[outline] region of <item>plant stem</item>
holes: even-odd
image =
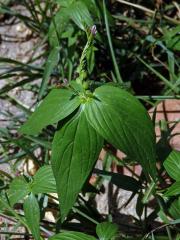
[[[105,0],[103,0],[103,7],[104,17],[106,29],[108,40],[109,45],[112,59],[116,75],[117,81],[118,83],[122,84],[123,82],[118,66],[115,55],[113,48],[111,37],[108,21],[106,9]]]
[[[151,71],[164,82],[164,84],[170,88],[173,92],[177,93],[180,91],[173,85],[175,84],[173,84],[167,79],[152,67],[141,58],[142,57],[136,56],[138,60],[142,63]]]
[[[166,226],[166,230],[168,235],[169,240],[173,240],[172,235],[171,237],[171,232],[169,226]]]
[[[154,193],[156,185],[156,182],[152,181],[147,188],[147,189],[142,200],[143,205],[144,204],[147,204],[150,198]]]
[[[141,95],[143,96],[136,96],[136,98],[140,99],[144,100],[142,99],[149,100],[159,100],[174,99],[180,99],[180,95],[168,96],[145,96]]]
[[[98,222],[87,215],[75,207],[72,208],[73,211],[78,213],[80,215],[92,222],[97,225],[98,223]],[[45,194],[49,197],[50,197],[55,200],[57,200],[59,199],[55,197],[50,195],[51,194]]]
[[[138,179],[139,179],[139,176],[124,162],[126,161],[124,161],[118,157],[114,155],[112,156],[114,156],[116,160],[116,164],[120,165],[119,164],[120,161],[124,168],[125,168],[134,176]]]
[[[93,223],[97,225],[98,223],[98,222],[87,215],[78,209],[79,208],[73,207],[72,209],[73,211],[78,213],[80,215],[87,219]]]

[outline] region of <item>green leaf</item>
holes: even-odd
[[[53,17],[50,25],[48,34],[49,40],[51,47],[55,47],[59,46],[59,40],[61,36],[61,35],[67,27],[68,23],[70,19],[69,13],[68,12],[68,8],[60,8],[60,9],[55,16],[56,17]]]
[[[87,54],[87,65],[89,74],[91,74],[94,68],[95,64],[95,54],[96,48],[93,46],[91,46],[88,51]]]
[[[59,46],[59,41],[62,36],[62,34],[67,28],[70,18],[81,30],[86,30],[85,28],[93,25],[93,21],[91,17],[91,15],[86,4],[82,1],[64,1],[61,0],[57,1],[61,7],[60,8],[55,17],[52,19],[48,35],[49,37],[49,41],[51,46],[56,47],[54,46]]]
[[[143,214],[144,206],[143,201],[142,203],[143,195],[142,191],[141,190],[138,194],[138,196],[136,204],[136,213],[140,219],[142,215]]]
[[[165,161],[164,164],[164,166],[169,175],[175,180],[180,181],[180,152],[179,152],[175,150],[173,150],[169,155]]]
[[[138,181],[132,177],[118,173],[115,173],[102,170],[96,169],[95,169],[94,173],[98,173],[96,174],[106,177],[107,175],[110,179],[110,182],[118,187],[128,191],[137,192],[140,188],[141,187]]]
[[[96,0],[83,0],[83,2],[87,7],[89,11],[93,17],[94,21],[101,21],[102,19],[101,20],[101,15],[100,8],[99,8],[97,3]],[[102,6],[102,4],[100,3],[98,4]],[[111,17],[112,19],[112,17],[109,13],[108,11],[108,13]]]
[[[44,72],[43,77],[40,88],[39,93],[39,99],[41,99],[44,94],[45,91],[47,87],[49,78],[54,68],[55,68],[59,61],[59,54],[60,48],[58,47],[54,47],[51,51],[46,62]]]
[[[118,226],[114,224],[108,222],[105,222],[98,224],[96,228],[96,232],[99,238],[99,240],[111,240],[115,239],[116,235],[117,237],[118,230]]]
[[[25,217],[27,221],[29,227],[35,240],[39,240],[40,238],[40,212],[39,205],[34,195],[31,193],[25,201],[24,203],[24,207]]]
[[[127,156],[141,164],[146,175],[146,176],[151,175],[155,180],[156,174],[156,163],[155,140],[155,136],[153,126],[151,120],[143,106],[139,102],[138,100],[127,92],[117,87],[105,85],[96,89],[94,95],[94,100],[85,103],[85,112],[88,120],[94,129],[110,143],[115,147],[123,151]]]
[[[7,203],[7,199],[1,191],[0,193],[0,212],[3,212],[6,208],[5,204],[4,203],[4,202]]]
[[[143,204],[147,204],[148,203],[155,192],[156,186],[156,182],[152,181],[147,187],[144,193],[144,195],[142,201]]]
[[[75,1],[73,0],[56,0],[56,1],[60,6],[61,7],[68,7]]]
[[[38,133],[45,127],[48,125],[56,123],[61,120],[68,116],[70,114],[80,105],[80,101],[78,97],[75,96],[73,91],[66,89],[53,89],[43,101],[33,114],[31,116],[27,122],[20,128],[20,132],[25,134],[34,135]]]
[[[70,232],[65,232],[52,236],[54,237],[49,238],[49,240],[95,240],[97,239],[93,237],[83,233],[71,231],[72,232],[68,231]]]
[[[168,196],[172,196],[179,195],[180,193],[180,181],[179,181],[177,182],[176,182],[171,186],[167,189],[169,190],[163,195]]]
[[[10,184],[10,187],[8,191],[8,195],[11,206],[12,206],[16,203],[17,203],[21,200],[30,192],[30,188],[28,183],[25,181],[24,177],[19,177],[15,178]]]
[[[171,215],[174,219],[180,219],[180,197],[174,201],[171,205],[169,209],[169,211]]]
[[[42,166],[37,172],[33,178],[33,181],[31,185],[31,189],[34,194],[43,193],[55,193],[57,192],[56,188],[56,184],[55,180],[51,166]]]
[[[83,3],[83,1],[76,1],[70,5],[69,12],[71,18],[80,29],[85,30],[85,26],[91,27],[93,25],[93,21],[90,14],[88,9],[86,5],[86,4]]]
[[[59,196],[61,215],[62,222],[72,207],[76,199],[92,169],[96,161],[100,151],[102,147],[102,139],[97,133],[91,126],[88,122],[83,111],[83,110],[74,117],[74,118],[67,122],[61,129],[56,132],[53,142],[52,151],[52,168],[56,179],[57,191]]]
[[[164,39],[166,43],[167,47],[173,50],[180,51],[180,36],[179,34],[180,30],[180,26],[178,26],[172,29],[166,29],[164,33]]]

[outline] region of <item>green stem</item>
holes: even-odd
[[[106,29],[108,40],[109,45],[112,59],[116,76],[118,83],[122,84],[123,82],[118,66],[115,55],[113,48],[111,37],[108,21],[106,9],[105,0],[103,0],[103,7],[104,17]]]
[[[168,96],[145,96],[141,95],[143,96],[136,96],[136,98],[140,99],[144,100],[142,99],[151,100],[159,100],[174,99],[180,99],[180,95]]]
[[[138,56],[136,56],[138,60],[142,63],[151,71],[164,82],[165,85],[169,87],[172,91],[178,94],[178,91],[180,91],[176,88],[175,88],[174,84],[173,84],[162,75],[147,63],[140,57]]]
[[[124,162],[126,161],[124,161],[118,157],[114,155],[113,156],[115,157],[115,161],[117,165],[122,166],[118,163],[120,162],[123,166],[125,168],[134,176],[139,180],[139,176]]]
[[[93,223],[97,225],[98,223],[98,222],[87,215],[75,207],[72,208],[73,211],[78,213],[80,215],[87,219]],[[47,196],[55,200],[57,200],[59,199],[49,194],[46,194]]]
[[[169,240],[173,240],[172,235],[171,237],[171,232],[169,226],[166,226],[166,230],[168,235]]]
[[[93,223],[97,225],[98,224],[100,224],[98,222],[87,215],[75,207],[72,208],[73,211],[78,213],[80,215],[87,219]]]
[[[146,191],[142,200],[143,205],[144,204],[147,204],[149,201],[150,197],[154,194],[156,185],[156,182],[152,181],[149,185]]]

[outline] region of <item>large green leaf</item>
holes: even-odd
[[[29,227],[35,240],[39,240],[40,238],[40,212],[39,205],[34,195],[31,193],[25,201],[24,203],[24,207],[25,217]]]
[[[169,175],[175,180],[180,181],[180,152],[179,152],[175,150],[173,150],[169,155],[165,161],[164,164],[164,166]]]
[[[20,128],[20,132],[23,133],[27,134],[32,135],[39,133],[42,129],[48,125],[53,124],[63,119],[73,112],[78,106],[79,106],[80,102],[79,98],[75,96],[73,91],[66,89],[53,89],[43,101],[40,105],[25,124]]]
[[[94,129],[110,143],[117,148],[123,151],[127,156],[141,164],[146,175],[146,176],[151,175],[155,180],[156,172],[156,164],[155,141],[155,136],[153,126],[151,120],[143,106],[141,105],[137,99],[124,90],[113,86],[105,85],[96,89],[94,95],[94,100],[85,103],[85,112],[88,120]]]
[[[48,81],[51,74],[58,63],[59,59],[59,55],[60,49],[59,47],[54,47],[50,52],[50,53],[46,62],[44,72],[43,77],[40,88],[39,93],[39,98],[41,98],[43,96],[48,84]]]
[[[99,240],[111,240],[115,239],[116,235],[117,237],[118,230],[118,226],[114,224],[108,222],[105,222],[98,224],[96,228],[96,232],[99,238]]]
[[[49,238],[49,240],[95,240],[97,239],[93,237],[83,233],[70,231],[69,232],[65,232],[52,236],[54,237]]]
[[[56,2],[60,5],[60,9],[57,13],[56,16],[52,19],[48,34],[49,38],[50,45],[54,47],[59,46],[59,41],[62,36],[62,33],[66,30],[68,25],[70,21],[70,19],[73,20],[76,25],[83,30],[85,30],[85,25],[89,27],[93,25],[93,21],[90,14],[87,6],[84,2],[79,0],[71,1],[62,1],[60,0]]]
[[[53,193],[57,192],[56,188],[56,184],[55,180],[51,166],[42,166],[37,172],[33,178],[33,182],[31,184],[31,189],[34,194],[43,193]]]
[[[180,193],[180,181],[176,182],[169,187],[167,193],[166,191],[165,196],[172,196],[179,195]]]
[[[25,181],[24,177],[18,177],[16,178],[11,182],[10,187],[8,191],[8,195],[10,203],[12,206],[16,203],[17,203],[21,200],[30,192],[30,188],[28,183]]]
[[[52,151],[52,166],[56,181],[57,191],[59,196],[61,215],[62,222],[66,216],[73,205],[76,199],[78,194],[81,190],[95,163],[102,147],[102,139],[97,133],[91,126],[86,119],[85,115],[83,110],[72,119],[65,124],[61,129],[56,132],[53,142]]]

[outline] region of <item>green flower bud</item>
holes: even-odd
[[[83,71],[80,73],[80,78],[83,80],[87,78],[87,72]]]
[[[82,80],[79,76],[76,80],[76,81],[78,84],[82,84]]]
[[[83,82],[83,87],[85,90],[89,88],[89,84],[86,80],[86,82]]]

